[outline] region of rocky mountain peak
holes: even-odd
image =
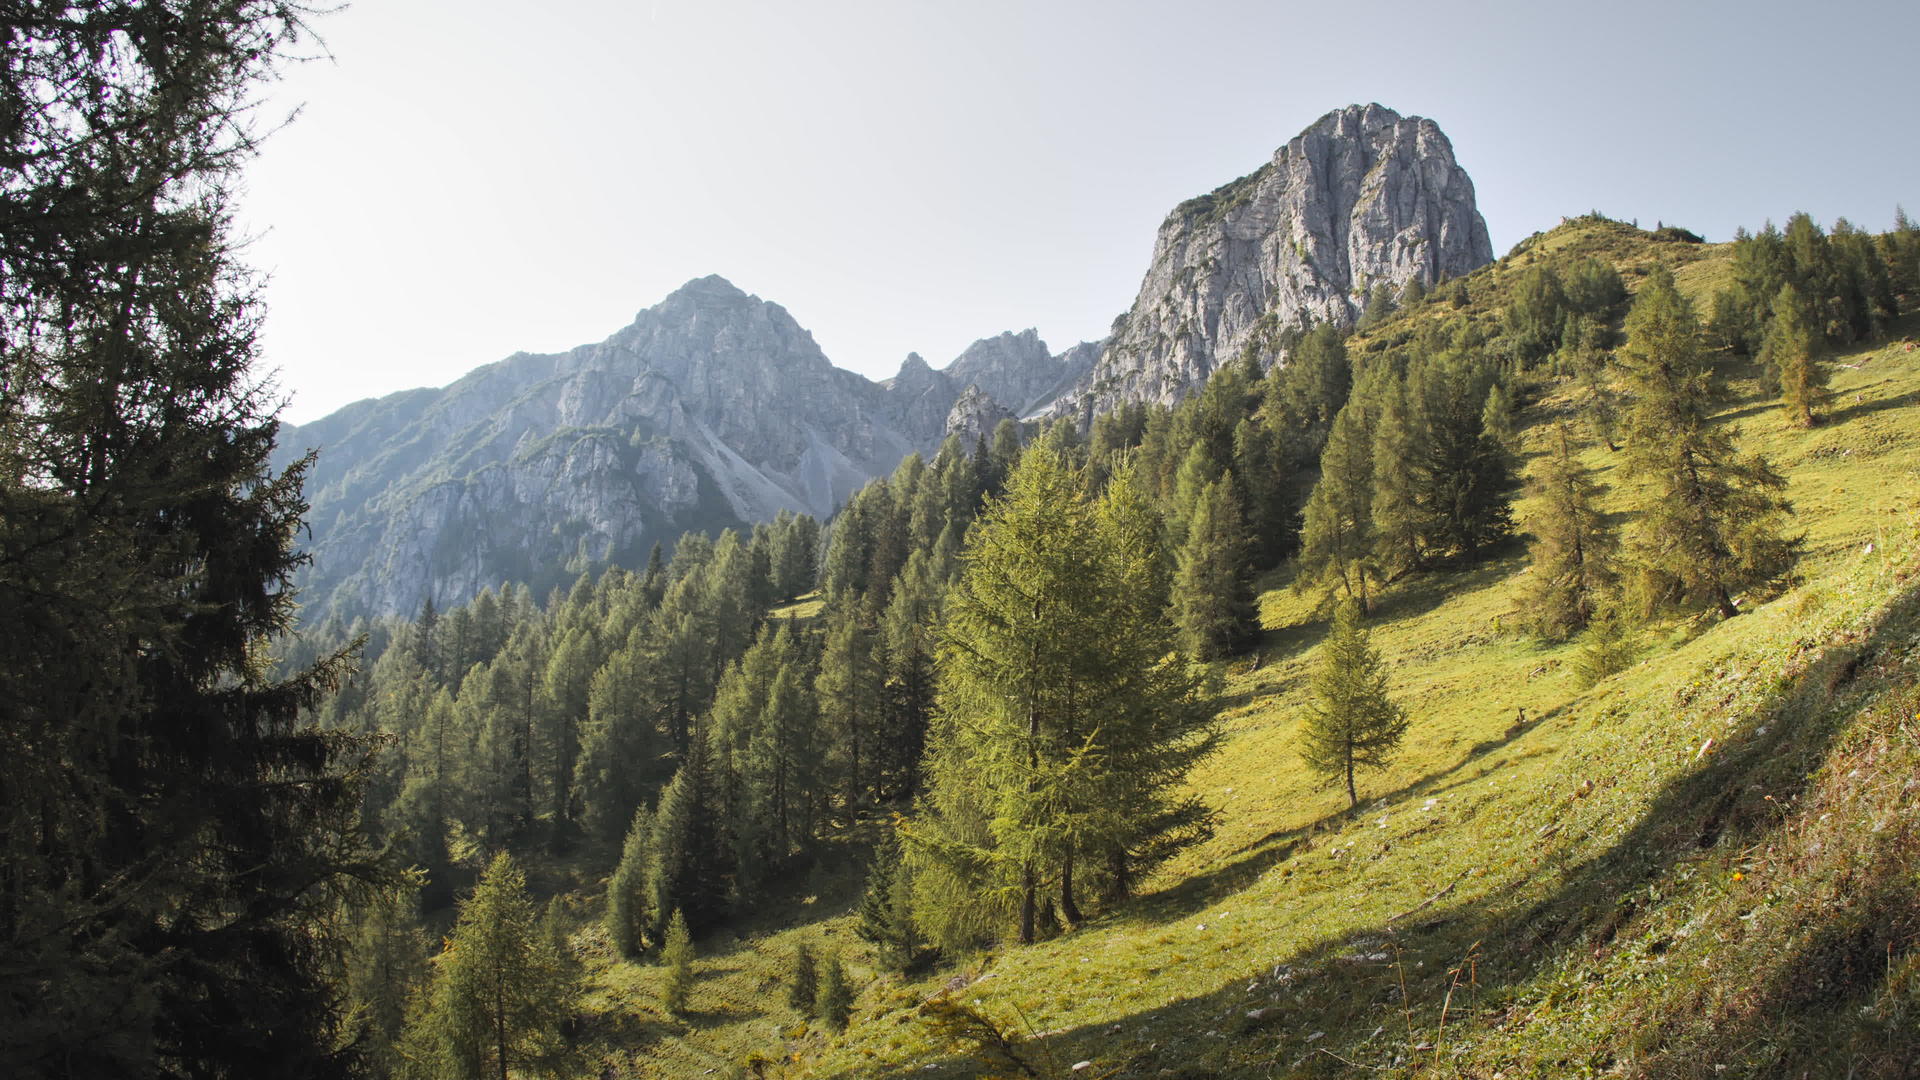
[[[749,294],[718,274],[711,274],[706,276],[690,280],[668,296],[668,301],[680,296],[738,300],[751,298]]]
[[[1126,401],[1175,401],[1222,364],[1250,351],[1265,364],[1279,359],[1276,343],[1282,329],[1315,321],[1352,325],[1379,284],[1396,292],[1415,279],[1427,286],[1492,262],[1491,243],[1467,174],[1456,162],[1450,142],[1433,121],[1370,104],[1338,108],[1308,126],[1254,172],[1177,206],[1159,228],[1151,264],[1131,309],[1121,317],[1098,365],[1055,409],[1088,417]]]

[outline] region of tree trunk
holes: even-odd
[[[1719,609],[1724,618],[1730,619],[1741,613],[1733,603],[1727,591],[1724,586],[1718,586],[1716,590]]]
[[[1357,808],[1357,791],[1355,785],[1355,771],[1353,759],[1349,754],[1346,764],[1345,772],[1347,789],[1350,796],[1350,811]]]
[[[1035,874],[1030,864],[1024,869],[1023,894],[1020,921],[1020,940],[1023,945],[1032,945],[1035,940],[1036,916],[1036,891]]]
[[[1061,872],[1062,876],[1060,897],[1061,915],[1070,928],[1077,928],[1084,919],[1075,897],[1073,876],[1074,864],[1073,855],[1067,855],[1062,862]]]

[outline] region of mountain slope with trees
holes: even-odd
[[[972,1074],[971,1055],[1017,1053],[1043,1075],[1084,1059],[1131,1071],[1194,1066],[1209,1074],[1336,1071],[1340,1058],[1419,1073],[1455,1052],[1559,1071],[1621,1047],[1572,1030],[1538,956],[1607,952],[1624,923],[1682,918],[1655,899],[1618,911],[1623,881],[1695,881],[1700,859],[1755,860],[1724,847],[1720,765],[1741,745],[1740,783],[1804,782],[1835,746],[1772,718],[1811,708],[1842,730],[1872,722],[1911,679],[1899,648],[1844,667],[1856,646],[1909,633],[1902,575],[1912,574],[1912,402],[1920,374],[1905,344],[1829,343],[1829,412],[1804,428],[1766,366],[1711,338],[1756,237],[1713,248],[1587,216],[1351,334],[1301,333],[1285,368],[1228,367],[1180,407],[1119,409],[1083,433],[1059,424],[1023,434],[1011,421],[973,453],[954,440],[862,490],[826,529],[817,595],[792,602],[812,571],[780,568],[813,523],[794,518],[750,535],[691,536],[643,576],[616,571],[539,605],[519,592],[420,620],[376,623],[374,677],[335,702],[329,724],[376,727],[414,694],[436,700],[369,808],[390,837],[420,842],[415,808],[444,807],[421,856],[440,860],[426,915],[438,921],[489,850],[513,849],[570,909],[571,944],[586,965],[579,1037],[601,1068],[744,1068],[787,1075]],[[1677,448],[1740,470],[1699,489],[1702,508],[1769,500],[1738,534],[1703,534],[1745,576],[1689,587],[1639,524],[1667,506]],[[1120,646],[1074,651],[1126,626],[1151,627],[1139,655],[1214,655],[1223,697],[1169,728],[1162,765],[1099,695],[1146,700],[1150,665]],[[1308,745],[1315,680],[1335,688],[1320,713],[1368,721],[1381,735],[1352,769]],[[396,655],[460,643],[466,676],[390,679]],[[1334,598],[1372,641],[1357,664],[1322,661]],[[1698,418],[1698,435],[1638,451],[1652,407]],[[690,929],[691,976],[658,965],[676,912]],[[1400,1009],[1381,1005],[1401,977],[1423,988],[1443,969],[1454,981]],[[1633,977],[1611,999],[1621,1015],[1664,1008]],[[480,735],[439,764],[436,715]],[[1665,400],[1635,381],[1659,364],[1685,377]],[[1894,944],[1902,906],[1853,914]],[[1029,686],[1006,662],[1077,659]],[[1239,630],[1234,623],[1221,580],[1259,595]],[[1895,232],[1872,249],[1897,266],[1915,237]],[[1783,1037],[1768,1060],[1803,1060],[1814,1044]],[[1539,1040],[1504,1040],[1524,1001]],[[1882,985],[1848,968],[1830,977],[1853,989]],[[1046,621],[1053,578],[1071,601]],[[1810,890],[1842,867],[1803,866]],[[1897,875],[1904,831],[1882,839]]]

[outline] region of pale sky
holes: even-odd
[[[275,88],[263,117],[304,107],[247,171],[241,208],[250,264],[270,274],[265,360],[292,399],[285,418],[304,423],[355,399],[445,382],[516,351],[551,352],[603,339],[687,280],[713,273],[787,308],[837,365],[884,379],[914,350],[941,367],[975,338],[1034,326],[1055,350],[1099,336],[1135,296],[1160,221],[1176,203],[1255,169],[1304,127],[1336,107],[1372,101],[1438,122],[1473,181],[1498,255],[1527,234],[1584,211],[1684,225],[1716,241],[1798,210],[1884,230],[1900,202],[1920,216],[1920,79],[1910,59],[1920,35],[1920,2],[1876,2],[1314,2],[983,0],[585,0],[364,0],[314,21],[333,57],[297,66]]]

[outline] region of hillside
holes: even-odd
[[[1542,647],[1511,629],[1527,558],[1517,544],[1463,574],[1414,574],[1382,596],[1373,626],[1395,696],[1415,718],[1404,752],[1387,771],[1364,776],[1360,814],[1298,764],[1299,694],[1326,623],[1281,570],[1264,581],[1262,641],[1255,657],[1229,665],[1226,745],[1191,781],[1222,814],[1215,836],[1166,865],[1132,905],[1032,948],[1010,947],[913,980],[866,979],[865,947],[852,937],[853,852],[816,870],[792,916],[748,923],[705,944],[690,1017],[682,1023],[657,1012],[657,967],[613,964],[595,926],[575,937],[591,966],[590,1029],[617,1075],[694,1075],[743,1067],[790,1077],[1016,1075],[1011,1063],[987,1070],[931,1028],[922,1002],[944,995],[998,1024],[1038,1075],[1152,1076],[1405,1075],[1908,1075],[1920,995],[1914,867],[1920,830],[1915,676],[1920,673],[1920,354],[1899,339],[1835,357],[1833,419],[1809,431],[1789,428],[1755,374],[1736,381],[1736,401],[1721,417],[1786,472],[1807,550],[1792,588],[1723,623],[1659,623],[1640,636],[1640,663],[1584,692],[1570,669],[1574,646]],[[1679,254],[1681,287],[1697,294],[1724,273],[1725,247],[1659,244],[1624,226],[1582,219],[1545,235],[1468,279],[1470,316],[1489,317],[1514,276],[1543,250],[1590,250],[1630,268]],[[809,1030],[781,1002],[787,958],[797,940],[844,949],[863,989],[845,1035]],[[1565,398],[1552,391],[1525,413],[1524,447],[1536,454]],[[1423,315],[1418,309],[1354,340],[1356,356]],[[1616,457],[1595,450],[1587,459],[1613,482]],[[1605,505],[1623,511],[1634,494],[1612,483]],[[584,918],[597,904],[590,888],[575,904]]]

